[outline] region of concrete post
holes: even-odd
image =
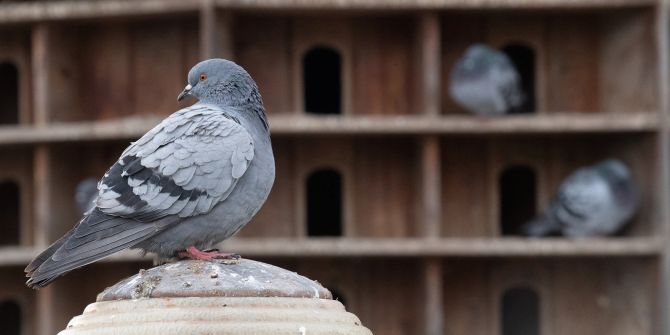
[[[82,315],[74,317],[60,335],[153,334],[160,335],[207,334],[340,335],[373,335],[354,314],[347,312],[341,303],[333,299],[329,291],[316,282],[290,271],[264,263],[243,259],[233,262],[180,261],[155,267],[123,280],[99,294],[96,302],[87,306]]]

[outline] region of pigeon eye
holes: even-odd
[[[201,73],[203,74],[200,74],[199,80],[202,81],[206,80],[207,79],[207,75],[205,73]]]

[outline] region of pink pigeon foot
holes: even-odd
[[[210,261],[210,260],[214,259],[235,260],[240,258],[240,256],[234,253],[221,253],[216,249],[204,251],[199,250],[194,246],[190,246],[184,251],[178,253],[178,256],[183,259],[187,258],[189,259]]]

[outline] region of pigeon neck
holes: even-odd
[[[228,82],[216,85],[205,92],[206,93],[198,97],[201,102],[230,107],[242,107],[252,105],[262,105],[262,101],[258,89],[254,83],[248,84],[249,83]]]
[[[248,117],[251,121],[260,122],[260,124],[266,131],[270,130],[263,105],[262,99],[255,84],[241,88],[237,86],[233,86],[231,90],[229,87],[224,86],[217,90],[215,90],[215,94],[204,96],[199,99],[201,103],[217,105],[218,106],[231,108],[234,110],[239,110],[243,112],[243,117]]]

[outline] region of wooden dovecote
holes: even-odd
[[[667,289],[668,202],[667,113],[667,4],[653,0],[532,0],[447,0],[394,2],[371,0],[272,1],[268,0],[137,1],[101,0],[88,2],[50,1],[0,4],[0,74],[0,107],[0,191],[0,203],[9,205],[3,213],[0,258],[0,314],[21,308],[21,334],[54,334],[104,286],[149,264],[149,259],[128,251],[70,275],[37,293],[22,287],[22,266],[77,222],[78,214],[72,198],[77,183],[88,177],[100,177],[129,142],[155,125],[162,117],[186,104],[175,102],[191,65],[204,57],[230,57],[245,67],[258,82],[269,114],[277,166],[277,181],[263,210],[237,237],[224,243],[221,248],[296,270],[334,289],[365,324],[378,334],[512,334],[520,324],[531,334],[668,334],[660,316],[670,298]],[[581,240],[557,238],[531,240],[514,234],[520,222],[546,207],[560,182],[576,168],[613,156],[628,163],[642,190],[642,208],[628,228],[617,237]],[[469,115],[449,99],[447,83],[452,66],[469,44],[484,42],[506,51],[520,68],[532,102],[522,115],[487,119]],[[520,320],[518,311],[525,311],[531,318]],[[318,222],[333,219],[325,228]]]

